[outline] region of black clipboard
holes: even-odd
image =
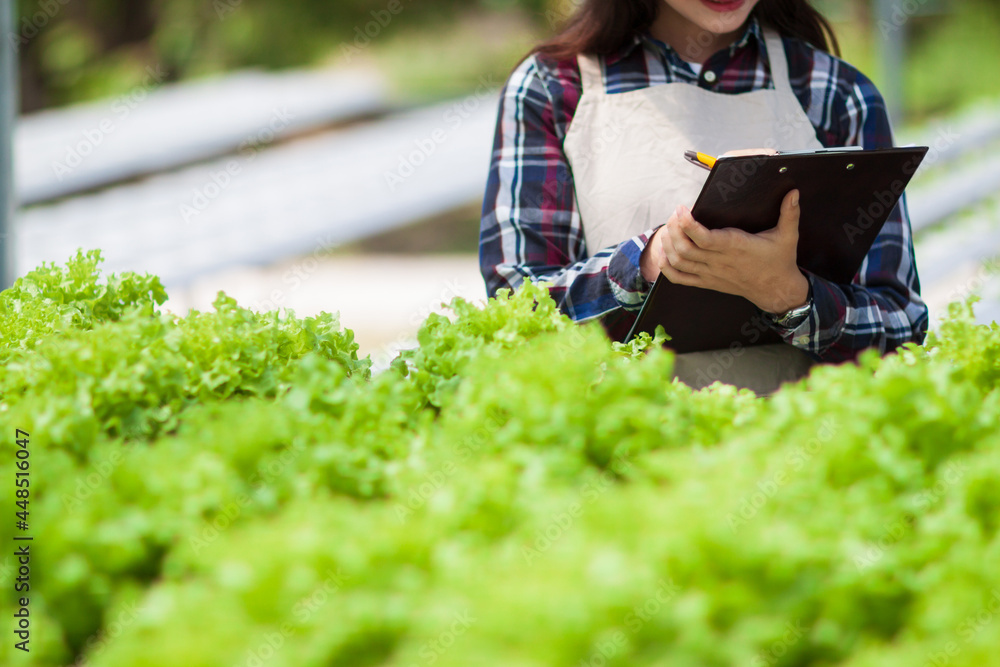
[[[718,158],[692,210],[693,217],[710,229],[736,227],[755,234],[773,227],[778,219],[782,200],[789,190],[799,188],[801,213],[797,254],[799,266],[835,283],[850,284],[881,229],[928,150],[927,146],[865,150],[846,148]],[[681,353],[783,342],[779,336],[769,327],[760,310],[745,298],[700,288],[674,284],[659,275],[625,341],[629,341],[642,332],[653,333],[660,324],[671,338],[665,345]]]

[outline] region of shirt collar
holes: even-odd
[[[606,57],[605,61],[607,65],[611,65],[629,55],[637,45],[644,43],[657,51],[667,51],[678,57],[677,52],[667,44],[652,36],[647,28],[633,35],[631,39],[618,51]],[[756,39],[760,45],[764,42],[763,32],[756,16],[751,14],[739,39],[730,45],[728,49],[731,58],[737,50],[746,47],[752,39]]]

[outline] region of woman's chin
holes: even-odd
[[[723,19],[716,17],[710,17],[698,23],[699,27],[708,32],[718,35],[728,34],[739,30],[745,22],[747,17],[728,16]]]
[[[738,11],[730,12],[715,12],[710,9],[703,9],[698,14],[695,24],[704,31],[717,35],[728,34],[741,28],[749,16],[752,6],[746,3]]]

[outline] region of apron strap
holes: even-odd
[[[788,71],[788,64],[781,36],[769,26],[762,26],[765,40],[770,71],[775,89],[794,95],[791,86]]]
[[[581,94],[604,95],[604,90],[603,77],[601,65],[596,55],[580,53],[577,58],[580,71],[582,89]]]

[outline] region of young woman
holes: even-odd
[[[882,97],[869,79],[830,51],[839,52],[830,25],[804,0],[584,0],[561,33],[538,47],[515,68],[503,90],[481,224],[480,262],[489,295],[527,280],[549,282],[551,295],[569,317],[580,322],[599,318],[614,338],[621,338],[633,322],[651,286],[661,272],[670,281],[740,295],[753,302],[786,343],[748,348],[721,365],[719,353],[678,354],[677,374],[685,383],[702,385],[716,378],[767,393],[784,381],[801,377],[815,361],[835,362],[854,358],[860,350],[873,346],[883,352],[925,337],[928,316],[920,294],[905,200],[895,207],[852,284],[835,284],[797,267],[798,191],[788,192],[774,229],[754,236],[734,229],[709,231],[689,214],[707,174],[683,160],[687,148],[718,155],[735,149],[789,150],[841,146],[891,147],[891,131]]]

